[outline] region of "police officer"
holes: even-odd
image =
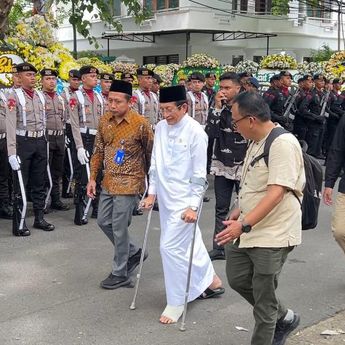
[[[322,149],[322,141],[326,119],[322,113],[322,109],[323,103],[325,99],[325,91],[324,93],[325,80],[324,76],[320,74],[316,74],[313,76],[313,80],[315,87],[311,91],[307,93],[303,100],[300,103],[298,107],[298,114],[303,118],[305,125],[306,130],[305,139],[308,145],[308,149],[307,153],[317,158],[324,158],[321,151]]]
[[[135,96],[135,101],[133,104],[133,108],[141,115],[147,118],[151,125],[154,126],[159,120],[159,105],[157,96],[151,91],[153,80],[154,72],[146,68],[137,68],[137,73],[139,88],[133,92],[133,96]]]
[[[108,109],[108,97],[111,84],[114,79],[114,75],[110,73],[101,73],[100,76],[100,84],[102,92],[102,95],[104,103],[104,111],[105,113]]]
[[[205,84],[203,90],[203,92],[207,95],[208,99],[208,103],[209,107],[212,107],[214,103],[214,98],[216,93],[215,89],[215,85],[217,78],[215,73],[209,72],[205,74]]]
[[[30,179],[31,186],[31,194],[35,218],[33,227],[47,231],[51,231],[56,228],[44,219],[44,212],[46,192],[45,185],[45,178],[47,171],[47,142],[45,136],[46,125],[45,102],[43,94],[39,91],[35,90],[36,76],[37,71],[35,67],[28,63],[21,63],[16,66],[21,82],[21,87],[16,89],[9,95],[7,104],[8,110],[6,119],[7,141],[7,145],[10,165],[15,172],[20,169],[25,187]],[[15,198],[14,203],[13,234],[17,236],[29,236],[30,232],[25,223],[20,228],[20,210],[23,205],[22,194],[17,176],[14,180],[14,188]]]
[[[76,150],[71,127],[70,120],[70,111],[69,104],[71,96],[79,89],[81,83],[80,78],[79,70],[73,69],[69,71],[69,80],[68,78],[69,86],[65,88],[61,95],[64,100],[65,104],[66,119],[65,130],[65,146],[64,171],[62,181],[62,198],[73,198],[73,194],[71,188],[73,176],[72,172],[74,172],[73,166],[77,159],[76,154]]]
[[[49,159],[50,173],[52,182],[51,199],[51,208],[57,210],[64,211],[69,209],[68,205],[64,204],[60,199],[60,181],[62,177],[64,164],[64,157],[65,145],[64,130],[66,119],[65,105],[63,98],[56,93],[57,77],[57,71],[49,68],[45,68],[40,71],[42,79],[41,81],[42,85],[42,89],[45,99],[46,123],[47,135],[49,146]]]
[[[97,86],[97,82],[98,69],[92,66],[84,66],[80,68],[79,72],[82,83],[82,88],[71,95],[69,106],[70,108],[70,116],[71,126],[77,152],[77,160],[75,166],[75,195],[74,202],[76,206],[75,211],[74,224],[81,225],[87,224],[87,218],[83,218],[86,192],[86,186],[88,181],[87,170],[87,166],[93,150],[94,142],[97,131],[99,118],[103,115],[104,107],[102,95],[93,90]],[[97,218],[98,210],[98,200],[97,196],[92,202],[92,218]],[[100,175],[98,181],[98,189],[100,193]]]
[[[207,95],[202,91],[204,87],[205,83],[205,78],[203,74],[199,72],[195,72],[190,75],[191,83],[191,91],[187,91],[188,111],[189,115],[193,118],[203,126],[204,126],[205,128],[208,114],[208,105],[209,103]]]
[[[8,163],[7,165],[8,157],[7,151],[6,130],[6,120],[7,104],[7,100],[3,92],[0,91],[0,159],[1,163],[0,174],[0,218],[8,219],[12,219],[13,215],[13,211],[10,205],[9,181],[10,171]]]
[[[292,82],[292,78],[291,74],[287,71],[281,71],[279,74],[280,87],[276,87],[272,86],[265,92],[264,91],[263,97],[266,102],[269,106],[271,111],[271,118],[273,122],[277,122],[283,127],[287,129],[292,131],[292,124],[288,117],[283,116],[287,105],[288,105],[289,93],[289,88]]]
[[[125,72],[122,72],[121,75],[121,80],[128,82],[132,84],[133,84],[134,78],[133,74]]]
[[[159,96],[160,85],[163,81],[162,79],[158,74],[154,73],[153,78],[153,80],[151,90],[158,98]]]

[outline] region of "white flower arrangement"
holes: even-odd
[[[251,74],[255,74],[257,72],[259,68],[259,64],[253,61],[249,60],[242,60],[244,61],[240,61],[235,67],[235,72],[238,73],[247,72]]]
[[[213,69],[217,68],[220,65],[218,60],[205,54],[194,54],[182,63],[182,67],[202,67],[206,68]]]

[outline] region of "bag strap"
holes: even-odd
[[[85,101],[84,96],[81,90],[77,90],[75,93],[77,97],[78,101],[79,102],[81,106],[82,116],[82,120],[85,126],[86,120],[86,116],[85,105]]]
[[[250,164],[252,168],[255,164],[257,162],[263,158],[265,162],[266,166],[268,166],[269,156],[269,151],[272,144],[275,139],[281,135],[289,132],[282,127],[276,127],[271,130],[265,142],[264,149],[262,154],[254,158]]]

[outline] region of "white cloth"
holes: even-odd
[[[150,179],[149,194],[156,194],[158,199],[161,229],[160,248],[163,266],[167,300],[167,304],[173,306],[183,305],[184,301],[192,236],[195,225],[186,223],[180,218],[183,211],[190,206],[199,206],[203,190],[203,186],[190,182],[206,178],[207,144],[207,136],[199,123],[186,114],[176,125],[168,125],[166,120],[162,120],[157,124],[156,129],[150,171]],[[189,296],[188,301],[195,299],[213,282],[214,270],[207,251],[203,242],[199,227],[197,227],[195,243]]]
[[[9,162],[11,166],[12,170],[16,171],[20,169],[20,164],[19,157],[16,155],[13,155],[9,156]]]
[[[77,156],[79,161],[81,165],[84,165],[89,162],[88,155],[87,151],[83,148],[79,148],[77,152]]]

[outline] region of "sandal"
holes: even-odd
[[[197,298],[200,299],[204,299],[213,298],[222,294],[226,291],[225,290],[223,287],[219,287],[221,288],[213,289],[208,288]]]

